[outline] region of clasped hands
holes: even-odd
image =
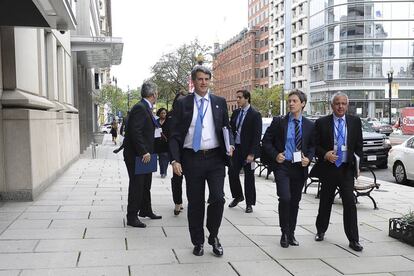
[[[302,167],[305,167],[309,165],[310,161],[303,153],[301,153],[302,157],[301,158],[301,163]],[[276,158],[276,162],[278,163],[282,163],[284,162],[286,158],[285,157],[285,152],[282,152],[278,154]]]

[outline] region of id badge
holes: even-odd
[[[346,145],[342,145],[341,148],[342,152],[347,151],[347,146]]]
[[[255,170],[256,166],[256,164],[253,160],[250,164],[251,166],[251,170]]]
[[[156,128],[154,132],[154,138],[160,138],[161,137],[162,129],[163,128]]]
[[[302,155],[301,151],[296,151],[298,152],[294,152],[293,155],[293,163],[299,162],[303,161],[300,159],[302,159]]]

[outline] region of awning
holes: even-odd
[[[80,36],[73,35],[71,38],[71,52],[79,52],[85,55],[86,63],[85,65],[89,68],[103,68],[121,64],[122,59],[123,45],[122,38],[116,37],[98,37]]]
[[[0,26],[24,26],[31,27],[50,28],[60,30],[60,31],[75,30],[77,23],[68,0],[0,0]]]

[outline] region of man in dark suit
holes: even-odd
[[[244,170],[244,175],[245,179],[244,183],[246,203],[246,213],[251,213],[253,210],[252,206],[256,203],[256,196],[254,170],[254,161],[260,152],[260,141],[262,129],[262,125],[261,114],[250,105],[250,100],[251,96],[249,91],[245,90],[240,90],[236,92],[237,103],[239,108],[232,113],[230,123],[235,142],[235,150],[233,154],[231,165],[229,167],[229,182],[233,200],[229,205],[230,208],[237,206],[238,203],[244,200],[241,184],[239,176],[242,167]]]
[[[124,142],[124,160],[127,167],[129,178],[128,203],[127,210],[127,225],[131,226],[143,228],[147,226],[137,218],[138,212],[140,217],[148,217],[152,219],[161,219],[161,217],[153,213],[151,205],[151,198],[150,193],[152,177],[152,173],[135,175],[135,157],[140,157],[144,163],[148,163],[151,159],[151,155],[154,151],[154,133],[157,123],[152,113],[153,104],[157,101],[157,86],[151,82],[145,82],[141,88],[141,92],[142,100],[132,107],[128,120]]]
[[[361,121],[359,117],[346,115],[349,103],[347,95],[341,92],[336,92],[331,99],[331,105],[333,112],[331,115],[318,119],[315,124],[315,135],[316,153],[318,160],[316,167],[316,174],[319,178],[322,184],[320,194],[320,200],[318,214],[316,222],[317,233],[315,237],[315,241],[322,241],[329,224],[331,210],[337,188],[338,186],[343,205],[344,228],[346,235],[349,241],[349,247],[356,251],[361,251],[363,248],[359,243],[358,227],[357,222],[357,213],[353,191],[354,183],[354,177],[358,176],[359,168],[356,168],[356,160],[354,154],[363,157],[363,143]]]
[[[308,175],[308,167],[314,155],[315,150],[313,137],[314,125],[310,120],[302,116],[302,111],[306,104],[307,99],[305,94],[299,90],[293,90],[288,95],[288,99],[289,113],[283,117],[275,117],[266,131],[262,141],[264,150],[270,156],[273,163],[274,174],[277,187],[277,194],[279,198],[278,212],[279,214],[279,221],[282,233],[280,243],[283,248],[289,247],[289,245],[298,246],[299,244],[294,235],[301,196],[302,189]]]
[[[225,201],[223,188],[225,175],[225,162],[227,154],[232,155],[232,148],[227,152],[224,140],[223,127],[229,127],[228,111],[225,99],[211,94],[208,88],[211,77],[211,71],[202,65],[198,65],[193,68],[191,75],[195,88],[195,92],[178,100],[172,116],[169,142],[173,170],[176,175],[185,174],[188,204],[188,217],[191,240],[194,246],[193,254],[201,257],[204,253],[203,246],[205,237],[203,227],[205,211],[205,184],[207,180],[209,191],[207,214],[207,228],[210,234],[207,242],[213,246],[213,253],[217,256],[223,256],[223,249],[219,241],[218,236]]]

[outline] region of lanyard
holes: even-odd
[[[200,117],[201,123],[203,126],[203,121],[209,106],[208,100],[203,98],[201,99],[204,99],[205,103],[206,105],[207,103],[207,106],[204,111],[204,114],[203,111],[201,109],[201,105],[203,104],[199,103],[201,104],[196,103],[199,101],[197,101],[195,96],[194,95],[194,100],[198,110],[198,116]]]
[[[345,121],[345,120],[342,119],[344,124],[345,125],[342,125],[343,130],[344,130],[342,134],[340,136],[339,133],[339,127],[338,129],[339,120],[337,120],[337,124],[334,124],[336,131],[335,140],[336,138],[336,144],[339,138],[341,138],[343,139],[343,143],[346,144],[345,137],[345,135],[347,131],[346,125],[347,125]]]
[[[239,120],[238,122],[236,131],[239,132],[240,129],[242,125],[243,120],[246,115],[247,111],[244,111],[242,108],[240,111]],[[242,113],[244,114],[241,114]]]

